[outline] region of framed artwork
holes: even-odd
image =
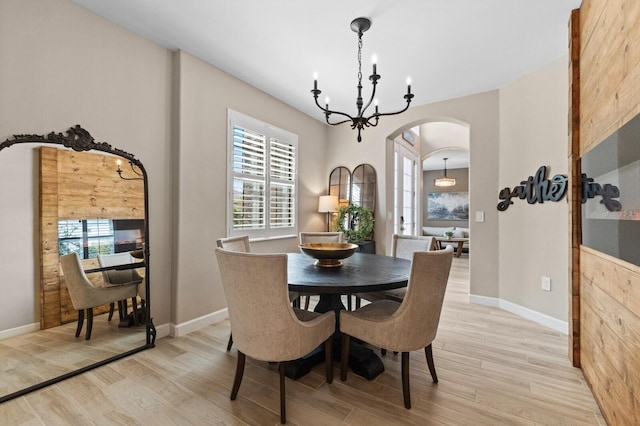
[[[402,134],[402,138],[407,142],[412,145],[415,145],[415,141],[416,135],[413,131],[409,130],[405,130]]]
[[[468,192],[443,192],[441,193],[427,193],[427,218],[431,220],[469,220],[469,199]]]

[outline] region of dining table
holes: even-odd
[[[405,259],[380,255],[356,252],[350,257],[342,261],[343,265],[336,267],[324,267],[315,265],[313,258],[301,253],[288,253],[288,282],[289,290],[308,295],[319,295],[319,300],[313,311],[322,313],[332,311],[336,313],[336,331],[334,335],[334,359],[339,359],[341,352],[341,342],[339,328],[339,312],[346,309],[341,299],[343,295],[390,290],[407,286],[412,262]],[[354,373],[371,380],[384,371],[384,366],[380,358],[369,348],[351,338],[349,365]],[[289,377],[295,379],[303,376],[316,364],[324,361],[323,344],[314,351],[302,359],[288,363],[284,373]]]

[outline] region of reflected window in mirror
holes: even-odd
[[[96,258],[98,254],[111,254],[131,251],[142,248],[144,232],[144,220],[138,219],[122,219],[118,220],[104,219],[85,219],[81,220],[58,220],[58,226],[59,256],[76,251],[81,259],[91,259]]]

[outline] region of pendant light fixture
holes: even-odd
[[[455,186],[456,182],[456,179],[447,177],[446,160],[447,162],[448,158],[444,158],[444,176],[440,178],[434,179],[434,182],[435,186],[442,187],[448,187]]]
[[[349,123],[352,129],[358,129],[357,141],[362,142],[361,131],[366,127],[375,127],[378,123],[379,117],[399,114],[407,110],[414,96],[411,92],[411,81],[407,78],[407,93],[403,96],[406,101],[406,105],[403,109],[393,112],[383,113],[379,112],[377,99],[375,98],[377,82],[382,77],[377,73],[376,60],[373,60],[372,73],[369,77],[372,85],[372,92],[369,100],[365,106],[362,94],[362,39],[363,33],[369,29],[371,25],[371,20],[364,17],[355,18],[351,23],[351,29],[358,34],[358,52],[357,97],[356,101],[357,115],[353,116],[347,113],[329,109],[329,97],[326,98],[324,107],[319,104],[318,97],[322,92],[318,88],[318,79],[317,74],[314,74],[314,88],[310,91],[313,95],[316,105],[324,112],[327,124],[332,125],[339,125],[345,123]],[[335,122],[330,122],[330,118],[331,114],[346,117],[346,119]],[[364,114],[373,102],[376,111],[368,117]]]

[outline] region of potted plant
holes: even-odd
[[[347,241],[351,243],[358,243],[364,241],[368,241],[373,239],[374,227],[374,219],[372,211],[364,207],[353,205],[348,205],[340,208],[333,223],[334,230],[343,232]]]
[[[451,239],[453,237],[454,233],[453,231],[445,231],[444,233],[447,238],[447,239]]]

